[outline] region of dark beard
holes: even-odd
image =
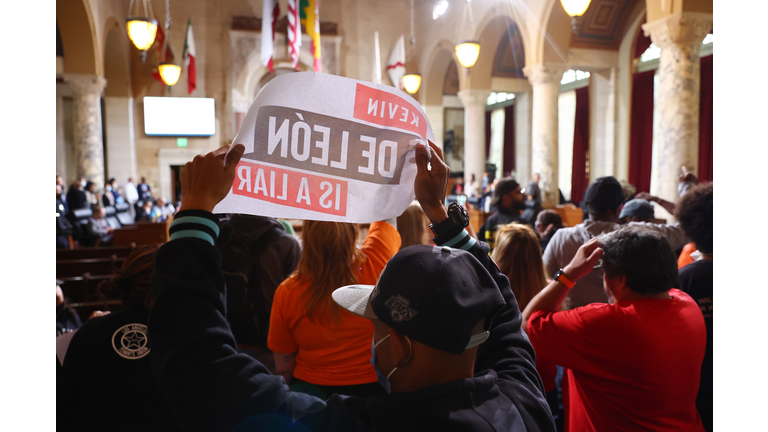
[[[518,202],[516,201],[512,203],[512,210],[517,211],[522,211],[526,209],[526,206],[525,202]]]

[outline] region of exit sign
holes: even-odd
[[[188,139],[186,138],[177,138],[177,147],[187,147],[188,141]]]

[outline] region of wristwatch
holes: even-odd
[[[571,281],[565,276],[564,271],[561,267],[555,274],[553,278],[553,280],[558,281],[562,283],[570,289],[574,287],[575,283]]]
[[[456,203],[451,203],[447,208],[448,219],[445,220],[437,224],[430,224],[430,228],[435,235],[435,239],[447,237],[453,237],[459,234],[465,227],[469,225],[469,219],[467,211],[461,206]]]

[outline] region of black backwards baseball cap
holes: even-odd
[[[495,187],[493,197],[490,203],[490,206],[498,208],[503,196],[515,190],[520,184],[513,179],[509,177],[499,179],[499,181]]]
[[[475,335],[471,334],[476,324],[495,309],[506,303],[495,281],[483,265],[470,253],[460,249],[422,245],[415,245],[403,249],[388,262],[381,274],[376,285],[352,285],[339,288],[332,293],[333,300],[346,310],[361,317],[382,322],[411,339],[435,349],[460,355],[467,349],[482,343],[491,335],[486,331]]]
[[[654,209],[650,202],[644,199],[634,199],[625,203],[625,204],[619,216],[620,219],[626,217],[636,217],[641,220],[649,220],[654,219]]]
[[[602,213],[614,210],[620,206],[625,200],[622,186],[617,179],[611,176],[597,178],[587,189],[585,195],[585,203],[597,212]]]

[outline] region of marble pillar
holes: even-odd
[[[74,136],[77,164],[77,175],[95,183],[97,189],[103,189],[105,180],[102,125],[100,97],[106,84],[106,79],[96,75],[72,74],[65,74],[64,79],[69,85],[73,93],[74,105]]]
[[[63,98],[57,94],[56,99],[56,169],[57,175],[61,175],[64,179],[65,183],[65,190],[67,190],[69,185],[70,177],[67,170],[66,144],[64,126],[64,107]]]
[[[464,175],[465,183],[469,183],[471,174],[475,174],[476,179],[481,179],[485,170],[486,157],[485,150],[485,114],[488,96],[490,95],[490,90],[467,89],[458,91],[458,95],[464,107],[464,117],[465,121],[464,128]]]
[[[620,153],[617,149],[616,126],[617,112],[616,103],[618,68],[611,68],[592,72],[589,89],[590,95],[590,115],[589,175],[590,183],[599,177],[613,176],[621,180],[626,180],[628,163],[619,157]]]
[[[522,184],[526,184],[531,177],[531,134],[532,96],[530,92],[516,93],[514,109],[515,123],[515,162],[516,180]]]
[[[558,176],[558,102],[560,83],[563,74],[567,69],[566,65],[541,63],[523,68],[524,73],[533,86],[532,117],[531,174],[540,174],[539,186],[542,193],[542,204],[544,208],[551,208],[559,203]]]
[[[673,202],[678,198],[677,192],[678,176],[683,165],[696,172],[698,159],[699,125],[700,65],[699,53],[702,41],[712,28],[713,19],[711,14],[688,12],[682,12],[643,25],[643,30],[661,50],[661,56],[659,61],[657,97],[655,104],[660,116],[658,135],[659,140],[658,169],[653,175],[657,180],[658,190],[651,193]]]

